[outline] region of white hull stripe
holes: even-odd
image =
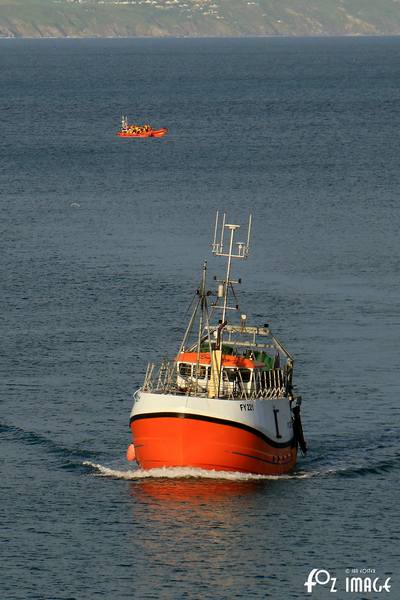
[[[228,426],[240,428],[253,434],[260,438],[272,447],[279,448],[295,447],[295,442],[294,437],[286,442],[279,442],[269,437],[260,431],[248,425],[235,421],[195,414],[178,412],[153,412],[151,413],[144,413],[132,416],[130,419],[130,424],[134,421],[142,419],[161,418],[182,418],[205,421]]]

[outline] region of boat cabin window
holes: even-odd
[[[248,383],[251,378],[251,369],[247,369],[227,368],[223,368],[223,380],[231,382],[238,382],[242,381],[244,383]],[[240,376],[239,374],[238,370],[240,372]]]
[[[238,376],[237,369],[233,368],[224,368],[223,373],[223,380],[225,381],[234,382],[238,380]]]
[[[191,377],[196,378],[197,365],[190,363],[179,363],[178,371],[180,376],[187,377]],[[199,373],[198,378],[203,379],[210,378],[210,373],[209,368],[203,365],[199,365]]]
[[[200,365],[199,366],[199,371],[198,378],[201,379],[205,379],[207,376],[207,374],[209,379],[209,376],[208,369],[206,366]],[[193,377],[196,377],[197,375],[197,365],[193,365]]]
[[[247,383],[250,381],[251,377],[251,370],[249,369],[240,369],[240,372],[243,383]]]
[[[179,374],[185,377],[191,376],[192,372],[192,364],[190,363],[180,363],[179,366]]]

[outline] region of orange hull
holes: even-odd
[[[167,128],[163,128],[159,130],[152,130],[151,135],[153,137],[163,137],[168,131],[168,129]]]
[[[195,415],[181,414],[148,414],[132,417],[130,425],[135,448],[136,460],[141,468],[148,469],[160,467],[174,467],[179,466],[226,471],[234,471],[267,475],[280,475],[293,469],[296,463],[297,449],[295,443],[278,444],[256,430],[237,423]]]

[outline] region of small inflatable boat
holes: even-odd
[[[129,125],[127,117],[123,115],[121,125],[121,130],[117,132],[116,136],[127,138],[137,138],[158,137],[162,137],[168,132],[168,128],[163,128],[155,130],[151,126],[147,124],[143,125]]]

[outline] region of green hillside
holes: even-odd
[[[313,35],[400,35],[400,0],[0,0],[0,36],[23,37],[156,36],[190,36]]]

